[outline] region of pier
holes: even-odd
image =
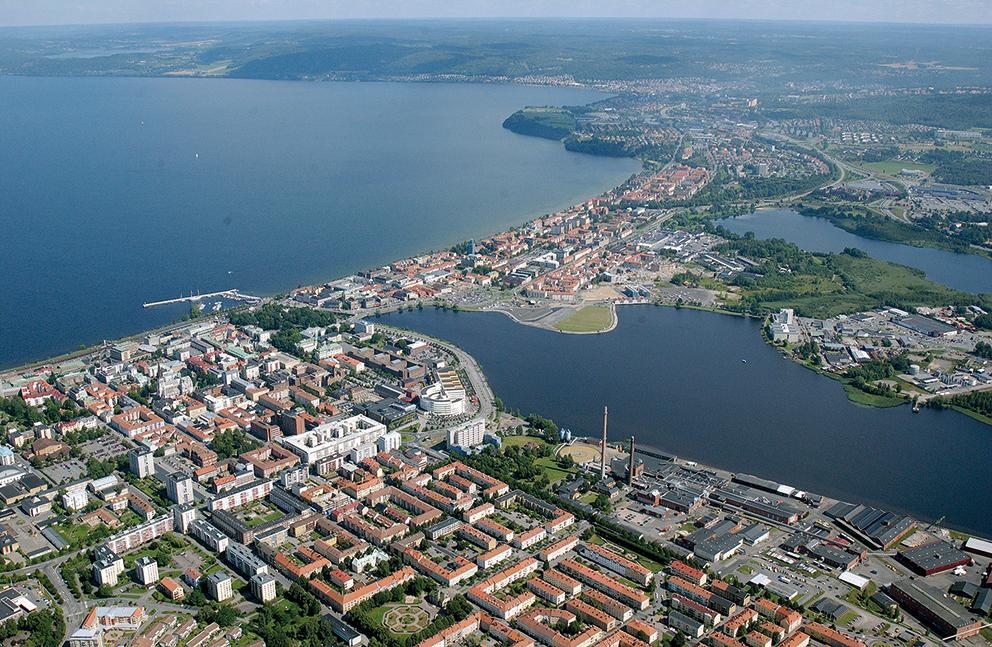
[[[176,298],[143,303],[144,308],[187,302],[196,302],[205,299],[220,297],[252,303],[256,303],[262,300],[258,297],[241,293],[236,289],[199,294],[191,294],[188,296],[181,296]]]

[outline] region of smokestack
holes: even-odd
[[[628,486],[632,486],[633,482],[634,469],[635,465],[635,440],[634,436],[630,436],[630,451],[627,481]]]
[[[601,479],[606,479],[606,450],[607,442],[608,408],[604,405],[603,424],[601,451]]]

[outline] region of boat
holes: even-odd
[[[221,310],[222,306],[222,302],[214,302],[212,310],[215,312]]]
[[[745,359],[741,359],[741,363],[746,364],[747,362],[747,360]]]

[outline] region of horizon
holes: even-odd
[[[0,0],[0,28],[61,27],[139,25],[311,22],[374,22],[540,20],[596,20],[705,21],[901,25],[972,27],[992,25],[992,5],[978,0],[880,0],[866,7],[853,0],[835,0],[827,4],[808,0],[745,0],[728,4],[725,0],[699,0],[690,8],[671,2],[650,2],[646,0],[609,0],[605,2],[549,0],[503,0],[468,0],[456,4],[441,0],[367,0],[351,3],[334,0],[259,0],[245,4],[236,0],[171,0],[165,3],[118,0],[102,0],[81,4],[68,0],[41,0],[28,6],[15,0]]]

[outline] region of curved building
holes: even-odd
[[[444,416],[457,415],[465,413],[467,409],[467,403],[463,390],[447,391],[442,383],[436,383],[424,388],[420,394],[419,403],[420,408],[432,414]]]

